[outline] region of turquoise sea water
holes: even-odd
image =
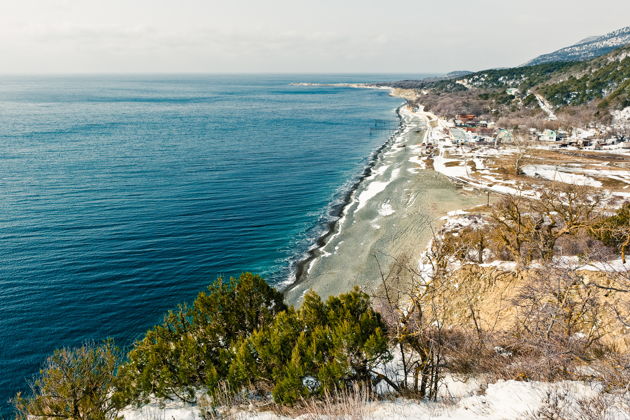
[[[393,129],[397,123],[395,109],[402,100],[389,97],[386,91],[331,87],[290,86],[291,82],[353,82],[403,79],[406,75],[176,76],[114,76],[0,77],[0,415],[8,413],[7,399],[25,388],[25,379],[34,374],[47,355],[55,348],[111,337],[124,347],[161,319],[161,315],[178,303],[188,301],[219,275],[230,276],[245,271],[261,273],[274,285],[289,279],[294,265],[323,230],[330,211],[367,163],[370,153],[387,140],[387,130],[370,131],[375,119]]]

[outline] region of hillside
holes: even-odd
[[[591,37],[582,40],[575,44],[550,53],[541,55],[527,62],[525,66],[554,62],[584,61],[607,54],[617,48],[630,43],[630,25],[604,35]]]
[[[437,80],[405,80],[388,84],[394,87],[416,90],[423,93],[418,101],[437,114],[453,116],[458,113],[466,112],[482,116],[488,119],[508,118],[517,125],[546,120],[544,113],[554,112],[558,115],[562,126],[581,126],[593,121],[609,121],[613,112],[630,106],[630,45],[615,50],[603,56],[583,62],[556,62],[502,69],[490,69],[462,76]],[[541,99],[546,105],[541,107]]]
[[[625,46],[600,57],[581,63],[563,62],[547,63],[509,69],[489,70],[476,73],[454,82],[459,84],[481,89],[516,88],[522,92],[533,91],[541,94],[553,105],[560,108],[573,105],[582,105],[597,101],[600,108],[608,108],[619,109],[630,105],[628,94],[630,75],[630,46]]]
[[[625,46],[606,55],[572,67],[565,73],[558,74],[552,81],[541,84],[537,90],[555,106],[580,105],[601,99],[598,105],[601,108],[609,108],[618,109],[630,106],[629,94],[630,90],[630,46]]]

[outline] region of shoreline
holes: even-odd
[[[306,254],[295,263],[294,279],[291,283],[284,286],[281,290],[285,295],[300,284],[304,280],[304,276],[308,273],[309,267],[320,255],[321,250],[337,232],[340,223],[346,210],[352,205],[355,193],[363,183],[367,179],[371,176],[381,154],[394,144],[397,136],[401,135],[405,127],[405,123],[400,112],[402,108],[408,105],[406,101],[394,110],[399,121],[397,130],[386,141],[370,154],[368,163],[357,179],[343,195],[341,203],[334,205],[328,215],[331,219],[325,225],[325,231],[320,235],[316,239],[313,246],[306,251]]]
[[[387,266],[400,257],[407,259],[410,264],[418,264],[432,237],[433,227],[439,224],[441,219],[451,211],[467,208],[484,203],[486,198],[477,191],[468,191],[436,171],[426,169],[420,161],[420,145],[425,141],[429,131],[428,120],[422,111],[413,109],[404,94],[390,89],[391,95],[403,98],[406,102],[395,110],[401,122],[395,134],[371,154],[370,162],[359,178],[344,195],[342,203],[335,208],[332,220],[327,224],[326,232],[318,237],[314,245],[296,265],[294,281],[281,289],[289,303],[298,304],[306,291],[313,289],[323,298],[335,294],[347,292],[357,285],[367,292],[374,292],[378,286],[380,265],[384,262]]]

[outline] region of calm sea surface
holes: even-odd
[[[402,102],[383,91],[332,87],[289,86],[294,81],[329,82],[399,80],[407,75],[264,76],[188,76],[0,77],[0,416],[8,412],[6,400],[25,387],[25,378],[33,375],[52,349],[112,336],[123,347],[160,320],[163,313],[182,301],[189,301],[215,277],[237,275],[244,270],[263,274],[273,285],[290,278],[292,265],[320,234],[330,208],[367,163],[368,155],[388,138],[386,130],[369,134],[375,119],[386,121],[385,126],[396,126],[395,108]]]

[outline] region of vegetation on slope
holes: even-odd
[[[431,89],[437,92],[449,92],[466,90],[466,85],[480,89],[513,88],[527,89],[548,80],[553,75],[576,66],[579,63],[567,62],[561,63],[548,63],[531,66],[500,69],[493,69],[477,72],[458,78],[454,78],[434,81],[430,80],[426,81],[413,81],[409,80],[405,81],[394,82],[389,85],[394,87],[422,89]]]
[[[568,128],[610,118],[610,111],[630,106],[630,45],[615,50],[607,55],[584,62],[555,62],[514,68],[485,70],[456,78],[437,80],[412,81],[408,80],[388,84],[395,87],[414,89],[421,92],[419,103],[441,115],[453,117],[458,113],[472,113],[487,118],[504,118],[521,122],[533,119],[544,121],[545,117],[540,111],[535,94],[542,95],[554,108],[560,120],[556,125]]]
[[[106,341],[102,345],[86,344],[76,349],[60,349],[47,359],[42,368],[39,375],[31,384],[31,395],[24,397],[19,393],[14,401],[17,412],[17,418],[32,418],[41,419],[58,418],[84,420],[105,420],[117,417],[118,408],[111,396],[111,392],[114,387],[115,374],[120,354],[111,341]]]
[[[32,394],[15,398],[19,418],[116,419],[124,407],[141,405],[154,398],[198,403],[207,418],[215,418],[227,401],[261,402],[287,406],[309,404],[355,388],[374,399],[378,389],[409,398],[435,399],[444,374],[485,377],[492,379],[545,380],[573,379],[602,381],[610,389],[622,389],[630,380],[629,338],[625,326],[630,322],[630,276],[626,273],[589,273],[554,264],[554,257],[573,249],[575,254],[606,248],[597,238],[614,247],[609,252],[624,252],[627,246],[628,204],[611,218],[596,213],[592,194],[586,189],[568,187],[550,191],[538,203],[508,196],[487,215],[479,214],[489,222],[436,238],[427,256],[428,272],[419,273],[415,266],[400,266],[400,259],[383,276],[382,287],[372,298],[357,289],[323,301],[315,293],[307,293],[301,308],[286,307],[280,294],[256,275],[246,274],[226,282],[217,280],[190,305],[173,310],[121,359],[111,342],[55,351],[32,384]],[[520,269],[508,272],[477,265],[495,258],[514,261]],[[416,274],[412,283],[401,283],[399,277],[401,272]]]
[[[629,104],[629,97],[625,91],[630,80],[630,48],[627,47],[603,58],[599,58],[574,67],[573,71],[561,74],[566,79],[555,82],[542,83],[537,89],[549,102],[558,107],[586,104],[593,101],[607,98],[606,102],[600,102],[600,108],[612,105],[623,108]],[[608,97],[614,94],[612,98]]]
[[[127,361],[118,369],[118,391],[115,396],[123,406],[132,402],[147,402],[150,397],[169,398],[175,396],[183,401],[192,402],[196,401],[195,391],[203,387],[215,388],[222,379],[227,377],[234,357],[234,346],[255,331],[273,322],[276,315],[286,310],[282,294],[267,285],[261,277],[243,273],[238,280],[234,279],[224,283],[220,278],[208,288],[208,292],[201,292],[190,307],[184,305],[166,315],[162,323],[149,330],[144,338],[136,342],[129,353]]]
[[[569,70],[576,66],[576,63],[563,63],[548,63],[524,67],[519,67],[504,69],[493,69],[480,72],[474,74],[466,77],[465,81],[471,86],[484,89],[505,88],[513,87],[517,88],[523,92],[531,88],[547,81],[551,77]]]
[[[301,307],[297,310],[290,310],[282,313],[267,327],[257,331],[239,345],[234,362],[231,367],[228,381],[234,390],[247,385],[265,391],[271,391],[274,401],[283,404],[292,404],[306,398],[323,395],[353,383],[369,383],[377,371],[377,367],[391,359],[385,325],[378,314],[370,306],[369,296],[357,290],[330,299],[324,302],[313,291],[307,294]]]

